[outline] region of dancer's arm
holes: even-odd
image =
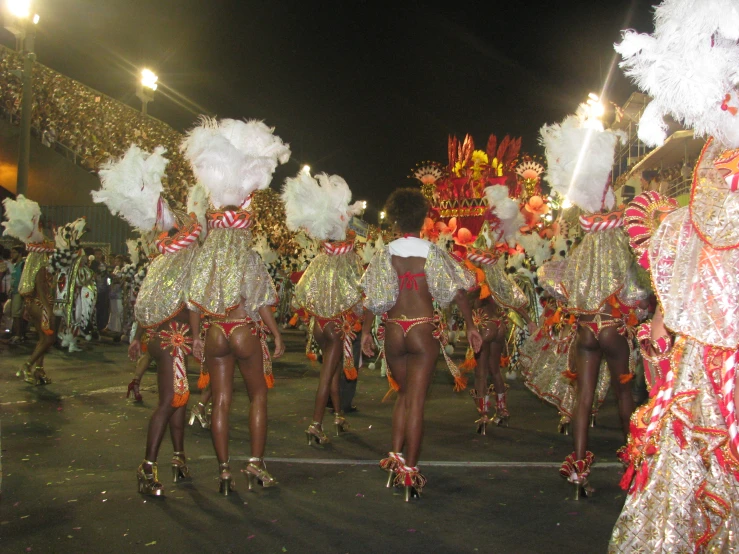
[[[129,346],[128,353],[129,359],[136,361],[141,355],[141,339],[145,331],[144,326],[137,322],[137,328],[133,339]]]
[[[279,358],[284,354],[285,348],[280,331],[271,308],[271,306],[267,305],[260,307],[258,311],[262,320],[274,337],[275,344],[274,345],[273,358]]]
[[[199,311],[190,309],[189,314],[189,318],[193,339],[193,356],[199,361],[203,359],[204,343],[200,336],[200,332],[201,320]]]
[[[479,332],[473,322],[472,313],[466,291],[462,289],[458,290],[454,300],[460,309],[465,321],[467,332],[467,337],[470,345],[475,352],[479,352],[483,341]]]
[[[374,321],[375,314],[365,308],[364,310],[361,339],[361,348],[364,354],[368,356],[373,356],[375,353],[374,344],[374,340],[372,336],[372,328]]]

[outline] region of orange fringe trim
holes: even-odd
[[[638,323],[638,319],[634,311],[631,311],[628,317],[627,321],[627,325],[631,326],[632,327],[636,326]]]
[[[199,390],[203,390],[207,387],[210,382],[210,377],[208,373],[201,373],[198,380],[198,388]]]
[[[396,391],[391,387],[382,399],[381,402],[382,403],[383,403],[389,400]]]
[[[388,381],[392,391],[399,391],[400,387],[400,385],[394,380],[390,374],[388,372],[387,377]]]
[[[54,335],[54,330],[50,329],[44,329],[43,332],[45,335],[50,336]]]
[[[275,379],[274,381],[274,376],[271,374],[267,375],[266,373],[264,376],[268,389],[270,389],[274,387]]]
[[[477,363],[475,358],[473,349],[470,347],[468,347],[465,360],[462,364],[459,365],[459,368],[465,372],[468,372],[473,370],[477,367]]]
[[[307,354],[306,352],[306,356],[310,361],[315,362],[317,359],[317,355],[313,352],[308,352]]]
[[[186,393],[181,395],[179,394],[175,394],[171,403],[171,406],[177,408],[187,405],[189,399],[190,393],[188,390]]]
[[[350,367],[344,367],[344,373],[347,380],[356,380],[358,377],[358,373],[356,368],[352,366]]]
[[[299,318],[297,313],[295,313],[289,321],[289,326],[296,326]]]
[[[510,364],[510,357],[502,356],[500,358],[500,368],[502,369],[507,368]]]
[[[625,384],[632,380],[634,378],[634,374],[633,373],[629,373],[627,374],[623,374],[619,376],[619,381],[621,384]]]
[[[567,370],[561,373],[566,378],[572,380],[576,380],[577,376],[577,373]]]
[[[467,385],[467,378],[462,376],[461,376],[453,378],[455,382],[454,391],[456,392],[464,391]]]

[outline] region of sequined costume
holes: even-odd
[[[716,141],[708,140],[694,173],[691,205],[668,214],[646,245],[647,258],[666,327],[676,337],[653,359],[650,401],[633,415],[627,453],[630,465],[621,484],[630,491],[612,534],[609,552],[739,552],[739,465],[736,408],[734,404],[735,373],[739,343],[739,225],[736,217],[739,199],[728,181],[739,174],[735,168],[724,178],[718,170],[722,160],[739,156],[739,150],[728,150]]]
[[[571,349],[575,338],[574,317],[569,316],[560,304],[567,301],[562,284],[562,277],[567,267],[567,260],[561,260],[546,263],[537,270],[538,282],[550,297],[541,319],[541,325],[535,333],[526,339],[520,351],[519,364],[525,385],[539,398],[555,406],[562,417],[561,423],[565,424],[572,419],[576,400],[576,391],[573,380],[576,375],[572,370]],[[610,378],[605,360],[602,359],[591,413],[596,414],[604,401],[610,386]]]
[[[362,273],[361,259],[354,251],[352,241],[324,242],[323,251],[313,259],[295,287],[294,298],[297,305],[305,310],[311,316],[310,329],[317,324],[321,330],[330,322],[335,323],[341,333],[343,344],[343,369],[348,380],[357,379],[357,371],[353,363],[352,342],[356,335],[354,328],[362,309],[361,302],[362,298],[359,283]]]
[[[432,243],[416,238],[395,240],[375,253],[361,280],[361,286],[365,295],[364,304],[365,308],[387,320],[387,313],[396,303],[400,290],[400,277],[392,265],[392,249],[395,244],[404,241],[415,241],[427,245],[426,261],[424,267],[426,282],[431,296],[442,310],[452,302],[459,291],[472,289],[475,285],[475,277],[448,253]],[[434,326],[434,336],[441,343],[441,351],[455,380],[455,390],[462,390],[466,385],[466,380],[449,357],[444,348],[447,342],[445,326],[438,311],[430,323]],[[392,378],[391,372],[392,368],[388,368],[387,376],[392,388],[397,390],[398,385]],[[382,349],[384,342],[384,329],[378,331],[378,337]]]
[[[148,340],[159,339],[162,348],[169,351],[173,358],[174,396],[172,403],[173,407],[186,406],[189,396],[189,385],[186,374],[186,357],[191,352],[192,336],[189,325],[178,323],[175,319],[183,310],[187,309],[187,286],[198,248],[194,245],[201,231],[200,224],[192,222],[173,237],[159,242],[157,246],[162,254],[152,261],[136,298],[134,312],[137,323],[146,329]]]
[[[271,358],[266,345],[266,329],[259,314],[260,307],[277,305],[278,297],[272,280],[262,259],[252,246],[251,226],[252,222],[250,213],[244,210],[225,210],[208,212],[208,236],[193,261],[187,286],[188,301],[192,308],[207,317],[203,329],[211,324],[232,322],[229,318],[229,313],[241,305],[249,316],[243,323],[252,325],[261,342],[263,357],[265,378],[269,386],[273,386]],[[208,383],[205,377],[199,384],[203,389]]]
[[[46,311],[45,305],[37,295],[36,280],[39,271],[45,270],[46,280],[48,295],[46,305],[52,306],[53,277],[47,269],[49,261],[49,255],[54,251],[52,243],[26,244],[28,252],[19,283],[18,289],[25,302],[26,310],[32,303],[40,308],[41,314],[41,327],[40,331],[48,335],[53,335],[54,331],[50,327],[50,319],[52,315]],[[27,315],[24,319],[30,319]]]

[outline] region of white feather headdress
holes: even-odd
[[[190,163],[197,180],[208,189],[211,204],[216,208],[223,208],[229,206],[242,206],[253,192],[268,187],[278,163],[286,163],[290,156],[289,146],[273,133],[274,129],[269,127],[262,122],[253,120],[245,122],[231,119],[217,120],[203,116],[200,120],[200,124],[188,133],[180,147],[185,157]]]
[[[693,128],[696,134],[714,136],[726,145],[734,148],[739,147],[739,94],[736,87],[739,82],[739,5],[736,0],[666,0],[655,9],[655,31],[653,35],[639,34],[632,30],[623,31],[623,41],[614,47],[623,59],[620,65],[637,86],[653,98],[639,121],[638,137],[650,146],[660,146],[666,138],[667,125],[663,119],[668,114],[688,128]]]
[[[518,202],[508,196],[508,187],[504,185],[487,186],[484,190],[484,197],[495,220],[490,225],[490,232],[494,236],[487,236],[488,244],[488,248],[492,248],[495,244],[501,240],[514,246],[520,228],[524,225],[525,221],[520,211]]]
[[[350,205],[351,191],[344,179],[337,175],[318,174],[315,179],[307,171],[302,171],[295,177],[286,179],[283,189],[282,198],[285,203],[287,228],[294,232],[304,228],[314,238],[321,240],[343,240],[346,236],[346,229],[352,216],[361,213],[361,201]]]
[[[29,199],[20,193],[15,200],[8,198],[3,200],[6,221],[2,222],[2,225],[5,229],[3,234],[17,238],[26,244],[42,242],[45,238],[39,227],[39,222],[41,215],[39,204]]]
[[[143,231],[151,230],[157,227],[162,230],[168,230],[175,225],[175,218],[166,202],[161,195],[163,191],[162,181],[168,161],[163,155],[166,151],[162,146],[158,147],[150,154],[132,144],[123,157],[117,160],[110,160],[103,165],[99,172],[102,188],[91,193],[95,203],[105,203],[113,215],[120,215],[134,227]]]
[[[608,182],[614,159],[614,153],[617,142],[626,136],[621,132],[604,131],[599,123],[585,117],[581,106],[576,115],[568,116],[562,123],[543,126],[540,131],[540,142],[544,146],[547,160],[546,178],[554,191],[567,198],[575,205],[590,213],[598,213],[602,208],[611,209],[615,206],[615,196]]]

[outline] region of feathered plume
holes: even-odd
[[[133,266],[137,266],[141,258],[140,257],[139,242],[134,239],[127,239],[126,244],[130,260]]]
[[[666,0],[655,9],[655,31],[653,35],[639,34],[632,30],[623,31],[623,42],[614,46],[623,59],[620,65],[637,86],[653,98],[639,122],[638,137],[650,146],[660,146],[666,138],[667,126],[663,118],[668,114],[688,128],[692,127],[697,135],[715,137],[728,146],[739,147],[739,94],[736,87],[739,81],[739,9],[736,0]]]
[[[20,193],[15,200],[8,198],[3,200],[6,221],[2,222],[2,225],[5,229],[3,234],[14,237],[27,244],[42,242],[44,238],[43,234],[39,227],[39,223],[41,212],[39,205],[35,202],[30,200]]]
[[[211,204],[216,208],[235,206],[240,207],[254,191],[263,189],[268,187],[278,163],[286,163],[290,156],[290,149],[279,137],[273,134],[273,130],[262,122],[253,120],[245,122],[231,119],[217,120],[203,116],[199,125],[188,133],[181,145],[181,150],[190,163],[197,180],[208,189]]]
[[[523,247],[526,254],[533,260],[536,267],[540,267],[542,265],[552,256],[551,241],[548,239],[542,238],[537,232],[525,235],[518,236],[518,243]]]
[[[566,197],[574,204],[582,209],[592,213],[600,212],[602,208],[612,209],[615,204],[615,196],[608,182],[614,159],[614,153],[617,142],[623,139],[623,133],[602,130],[591,120],[584,119],[583,111],[579,109],[578,114],[569,116],[560,124],[544,125],[540,131],[540,142],[545,148],[548,168],[545,175],[553,190]]]
[[[351,191],[344,179],[337,175],[318,174],[315,179],[307,171],[301,171],[297,176],[286,180],[283,189],[282,198],[285,203],[286,217],[286,225],[292,232],[303,228],[314,238],[321,240],[344,240],[346,231],[351,216],[361,213],[361,201],[350,205]]]
[[[117,160],[110,160],[103,165],[99,172],[102,188],[91,193],[94,202],[106,204],[113,215],[119,215],[134,227],[143,231],[151,230],[157,227],[162,230],[168,230],[175,225],[175,219],[165,200],[161,196],[163,190],[162,181],[168,161],[163,155],[167,151],[162,147],[157,147],[151,155],[135,145],[132,145],[123,157]]]
[[[508,187],[504,185],[495,185],[484,188],[484,197],[489,207],[491,216],[490,226],[490,230],[493,236],[490,237],[493,244],[502,240],[512,245],[515,243],[518,232],[525,222],[518,205],[516,201],[508,197]]]

